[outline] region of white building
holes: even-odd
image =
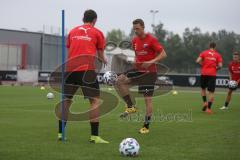
[[[127,69],[132,67],[132,63],[134,60],[135,55],[134,51],[127,49],[128,50],[123,50],[119,48],[117,48],[112,51],[106,51],[105,53],[108,61],[108,65],[104,67],[102,67],[101,72],[103,73],[107,71],[113,71],[117,73],[121,73],[125,71]]]

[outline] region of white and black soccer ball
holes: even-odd
[[[54,94],[50,92],[49,92],[46,97],[48,98],[46,99],[53,99],[54,98]]]
[[[111,71],[107,71],[103,76],[104,83],[110,85],[112,85],[116,82],[117,78],[117,74],[115,72]]]
[[[230,80],[228,84],[229,89],[232,89],[233,90],[237,89],[238,85],[238,82],[233,80]]]
[[[123,140],[122,141],[119,146],[119,150],[120,154],[124,156],[128,156],[133,157],[138,155],[139,153],[140,146],[136,139],[132,138],[127,138]]]

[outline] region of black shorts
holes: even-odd
[[[87,71],[83,71],[68,73],[66,73],[65,78],[64,93],[66,98],[72,99],[73,97],[76,93],[80,86],[82,93],[78,91],[78,95],[84,95],[84,98],[92,98],[99,97],[100,95],[99,84],[97,78],[97,74],[95,71],[91,70]]]
[[[140,72],[134,69],[132,70],[130,70],[124,73],[130,80],[130,85],[134,85],[138,86],[138,90],[140,94],[144,94],[144,96],[152,96],[154,92],[154,89],[155,83],[157,79],[157,73],[155,72]]]
[[[216,76],[213,76],[201,75],[201,87],[202,89],[206,89],[207,88],[209,92],[215,92],[216,84]]]

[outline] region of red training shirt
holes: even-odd
[[[228,68],[231,75],[232,79],[233,80],[237,81],[240,80],[240,62],[235,62],[233,61],[229,63]]]
[[[220,54],[217,51],[213,50],[206,50],[201,53],[200,53],[199,57],[203,58],[202,59],[201,74],[201,75],[214,76],[216,76],[217,69],[217,65],[222,62],[222,58]]]
[[[98,50],[104,50],[105,46],[105,40],[104,36],[102,32],[96,28],[88,24],[83,24],[85,25],[78,26],[72,29],[69,33],[67,40],[68,56],[67,60],[68,60],[66,65],[67,71],[78,71],[95,70],[95,60],[96,54]]]
[[[132,48],[134,49],[135,53],[135,60],[136,64],[135,66],[138,71],[143,72],[157,72],[157,69],[156,64],[153,64],[148,67],[149,68],[144,68],[141,66],[143,61],[144,62],[154,59],[157,55],[157,53],[161,53],[163,49],[163,48],[156,38],[151,35],[152,34],[147,33],[144,39],[141,39],[141,38],[137,36],[132,39]]]

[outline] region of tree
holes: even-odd
[[[163,28],[165,26],[161,23],[155,26],[154,27],[153,35],[156,36],[156,37],[161,44],[165,44],[166,40],[166,38],[168,31]]]
[[[125,31],[123,31],[119,29],[113,29],[112,31],[108,32],[107,31],[107,36],[106,37],[108,38],[106,38],[108,42],[111,41],[117,43],[117,44],[126,39],[127,37],[124,32]]]
[[[240,35],[233,32],[229,32],[225,30],[221,30],[216,32],[211,32],[213,33],[207,32],[203,33],[200,28],[196,27],[192,29],[186,28],[183,35],[176,34],[165,29],[164,30],[164,26],[161,22],[160,24],[156,25],[153,31],[153,34],[163,46],[167,52],[168,56],[163,62],[165,64],[169,67],[171,71],[176,72],[192,73],[196,73],[196,70],[198,67],[195,62],[196,59],[200,53],[204,50],[208,49],[209,43],[213,41],[217,43],[217,49],[222,55],[224,62],[224,67],[226,67],[229,62],[232,58],[232,52],[236,51],[240,52]],[[132,37],[134,31],[132,31],[128,37]]]

